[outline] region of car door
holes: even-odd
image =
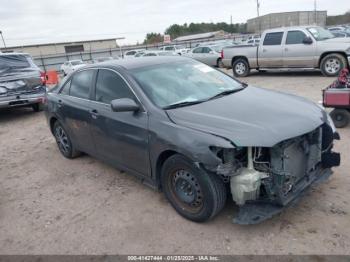
[[[198,61],[203,62],[203,52],[202,54],[203,47],[198,47],[192,50],[192,58],[193,58]]]
[[[90,115],[91,108],[90,95],[97,70],[90,69],[88,70],[83,70],[76,73],[65,83],[59,94],[57,114],[62,121],[73,142],[78,149],[84,152],[89,153],[94,151],[94,146],[92,139],[90,128],[91,120],[91,113]]]
[[[283,51],[283,61],[284,67],[291,68],[311,68],[316,67],[314,58],[316,50],[316,44],[314,40],[312,43],[304,43],[304,39],[308,36],[303,31],[299,30],[291,30],[287,32],[287,34]]]
[[[118,72],[108,69],[100,69],[97,76],[94,98],[91,114],[92,120],[92,126],[91,130],[97,149],[97,154],[117,166],[126,168],[141,174],[150,175],[149,151],[148,140],[149,135],[148,130],[148,114],[143,110],[136,112],[112,112],[110,103],[113,99],[129,98],[139,102],[126,80]]]
[[[279,68],[283,67],[283,51],[282,40],[284,32],[272,32],[270,33],[266,33],[265,37],[262,44],[259,45],[258,57],[258,61],[259,67],[264,68]]]
[[[203,51],[202,49],[203,54],[203,58],[202,62],[206,64],[211,66],[215,66],[217,64],[218,54],[213,50],[209,47],[203,47]]]

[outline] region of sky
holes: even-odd
[[[147,32],[156,32],[163,33],[167,27],[175,23],[180,24],[195,22],[230,22],[230,16],[232,15],[234,23],[244,22],[248,19],[256,16],[256,0],[129,0],[10,0],[0,0],[0,27],[6,42],[7,46],[87,40],[121,37],[126,38],[117,42],[122,45],[142,42]],[[277,12],[313,10],[314,0],[260,0],[260,15]],[[334,15],[341,14],[350,9],[349,0],[317,0],[317,10],[328,10],[328,15]],[[0,41],[0,47],[4,47],[2,41]]]

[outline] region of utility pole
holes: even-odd
[[[6,44],[1,30],[0,29],[0,34],[4,45],[5,51],[6,49]]]
[[[257,8],[257,15],[259,26],[259,34],[261,34],[261,27],[260,12],[260,4],[259,0],[256,0]]]

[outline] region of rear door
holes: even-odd
[[[215,66],[217,64],[218,54],[213,50],[209,47],[203,47],[203,63],[204,63],[211,66]]]
[[[90,98],[92,90],[92,86],[96,76],[97,70],[93,69],[86,70],[83,70],[76,73],[71,78],[60,91],[58,102],[58,114],[63,124],[70,136],[74,145],[80,150],[87,153],[93,153],[95,148],[93,142],[90,129],[91,119],[91,103]]]
[[[258,61],[259,67],[264,68],[279,68],[283,67],[283,50],[282,41],[284,33],[283,31],[279,32],[276,32],[266,33],[263,42],[259,45],[258,52]]]
[[[98,73],[95,89],[94,100],[92,103],[92,133],[97,149],[99,155],[110,162],[115,164],[120,167],[125,167],[138,173],[146,175],[150,174],[149,152],[148,139],[148,116],[146,112],[142,110],[138,112],[112,112],[110,103],[113,99],[128,98],[138,101],[138,100],[127,82],[119,73],[109,69],[100,69]]]
[[[283,60],[284,67],[295,68],[300,68],[304,67],[307,68],[311,68],[316,67],[315,63],[316,59],[314,59],[315,54],[316,50],[316,44],[314,40],[312,44],[304,44],[303,41],[307,36],[304,31],[298,30],[288,30],[287,33],[283,53],[284,51]]]
[[[192,50],[192,57],[198,61],[203,62],[204,62],[203,51],[203,47],[198,47]]]

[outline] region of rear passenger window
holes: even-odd
[[[134,99],[134,95],[127,84],[122,77],[115,73],[109,70],[99,70],[96,85],[96,101],[109,104],[113,99],[127,98]]]
[[[66,82],[64,86],[62,87],[64,88],[61,88],[60,94],[69,95],[70,88],[71,82],[71,80],[68,80],[70,81]]]
[[[85,70],[77,73],[73,76],[70,88],[70,95],[76,97],[85,99],[89,99],[89,94],[91,85],[93,80],[94,70]]]
[[[286,43],[287,45],[294,44],[302,44],[306,35],[301,31],[289,31],[287,35]]]
[[[283,34],[283,32],[277,32],[275,33],[267,33],[264,39],[263,45],[281,45]]]

